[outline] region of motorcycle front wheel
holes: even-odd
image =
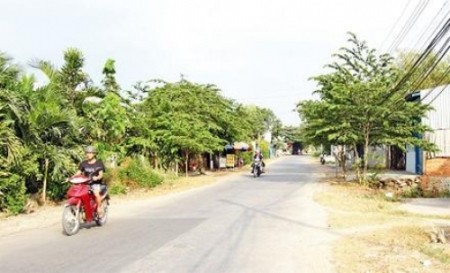
[[[80,227],[80,216],[79,209],[77,206],[73,205],[69,205],[64,207],[64,209],[62,219],[62,223],[63,231],[66,235],[70,236],[75,234],[79,231]]]

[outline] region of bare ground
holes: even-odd
[[[333,183],[322,192],[315,195],[315,200],[327,207],[329,214],[329,224],[332,229],[344,235],[342,239],[337,240],[333,247],[333,258],[337,272],[450,272],[450,243],[431,243],[431,236],[442,228],[450,227],[450,216],[441,216],[409,213],[401,209],[400,203],[386,200],[383,193],[349,183],[341,184]]]

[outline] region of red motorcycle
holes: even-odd
[[[107,189],[105,185],[101,186],[100,195],[102,199],[101,203],[104,213],[103,217],[99,217],[97,213],[97,205],[95,201],[95,196],[91,190],[90,186],[91,178],[83,175],[77,175],[70,178],[68,182],[73,183],[68,190],[67,195],[68,199],[65,204],[62,219],[62,225],[64,233],[69,236],[76,234],[79,230],[82,224],[89,223],[93,221],[99,226],[106,224],[107,220],[109,201],[109,197]]]

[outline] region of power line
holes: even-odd
[[[445,9],[445,7],[448,3],[448,0],[441,6],[441,7],[436,15],[434,16],[433,17],[431,21],[423,30],[421,34],[414,45],[413,46],[414,49],[422,39],[425,34],[427,33],[427,30],[431,28],[437,19],[440,15]],[[434,34],[438,28],[438,26],[442,24],[448,16],[450,14],[450,10],[448,10],[441,20],[438,25],[433,32]],[[425,47],[425,43],[424,43],[421,48]],[[427,38],[426,42],[428,40]]]
[[[436,27],[434,29],[431,33],[430,35],[424,42],[420,48],[419,51],[424,51],[426,47],[430,40],[432,40],[434,36],[435,37],[439,30],[440,29],[444,26],[446,21],[450,14],[450,10],[447,11],[447,12]],[[407,64],[406,65],[405,67],[409,67],[414,61],[415,63],[414,56],[410,56],[412,57],[409,60],[405,60]],[[414,49],[418,43],[419,43],[426,32],[424,31],[420,37],[416,42],[413,47]],[[438,14],[442,11],[444,6],[446,5],[448,1],[446,1],[446,2],[438,13]],[[431,27],[431,22],[430,24],[425,30]],[[439,18],[437,14],[434,18],[434,19]]]
[[[422,0],[416,5],[416,6],[414,10],[401,30],[397,36],[394,40],[390,48],[389,48],[388,52],[392,53],[392,51],[396,50],[411,29],[415,24],[422,13],[427,6],[429,2],[429,0],[422,1]]]
[[[448,86],[446,85],[444,85],[441,90],[427,105],[429,105],[435,101],[443,92]],[[448,73],[450,72],[450,66],[447,70],[447,74]],[[434,89],[430,91],[430,92],[434,91]],[[429,94],[428,92],[427,96]]]
[[[387,35],[380,46],[380,49],[382,49],[385,43],[391,35],[393,31],[396,27],[405,13],[411,2],[411,1],[408,0],[406,3],[406,4],[402,11],[400,16],[397,19],[394,24],[391,28]]]
[[[420,100],[422,103],[429,95],[430,97],[431,93],[435,91],[440,85],[444,80],[446,77],[450,72],[450,66],[448,66],[446,70],[444,72],[442,76],[438,82],[437,86],[431,90],[422,98]],[[443,91],[447,86],[448,85],[444,85],[442,89],[427,105],[430,105]]]
[[[436,61],[435,59],[431,65],[430,63],[430,67],[426,68],[424,74],[418,76],[414,81],[411,86],[414,87],[413,90],[420,87],[423,83],[431,74],[437,66],[442,60],[445,56],[450,48],[449,44],[450,40],[450,37],[448,37],[442,46],[438,51],[436,54]]]
[[[449,30],[450,26],[450,19],[448,19],[438,32],[432,39],[424,51],[417,59],[409,70],[397,83],[392,89],[390,93],[380,102],[383,103],[391,97],[394,93],[399,91],[404,84],[409,80],[411,76],[415,73],[417,69],[425,60],[430,54],[436,46],[443,38]]]

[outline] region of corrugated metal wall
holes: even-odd
[[[441,130],[437,130],[433,132],[427,133],[426,132],[425,138],[431,142],[436,144],[438,147],[440,151],[436,152],[433,156],[440,157],[450,157],[450,129],[443,129]]]
[[[431,127],[434,131],[426,134],[425,138],[436,144],[440,151],[435,154],[435,156],[446,157],[450,157],[450,85],[448,85],[421,91],[420,96],[423,104],[430,104],[434,109],[427,114],[427,117],[422,119],[422,123]]]

